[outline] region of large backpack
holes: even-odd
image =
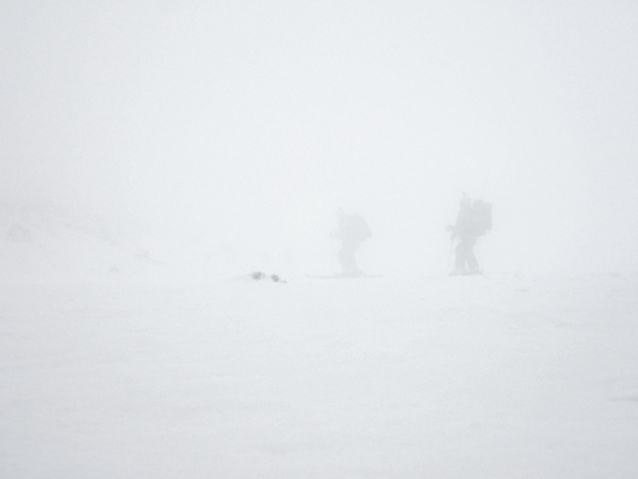
[[[486,234],[486,232],[492,229],[492,203],[478,199],[473,202],[472,206],[474,221],[474,225],[478,236],[482,236]]]

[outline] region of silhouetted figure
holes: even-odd
[[[342,269],[341,276],[351,277],[360,276],[364,273],[359,268],[355,258],[355,254],[363,242],[371,236],[371,232],[366,221],[360,214],[356,213],[349,215],[345,214],[342,210],[337,211],[338,223],[338,231],[333,234],[333,237],[341,240],[342,246],[338,254],[338,258]]]
[[[452,242],[455,238],[459,238],[459,242],[455,250],[456,255],[455,262],[455,269],[450,273],[451,275],[472,274],[480,274],[478,262],[474,254],[473,249],[479,237],[485,234],[487,230],[491,229],[491,204],[480,200],[475,200],[473,204],[471,200],[467,195],[463,194],[460,204],[460,209],[456,221],[454,225],[449,225],[446,229],[452,233]]]

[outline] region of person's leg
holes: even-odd
[[[339,259],[342,269],[342,276],[355,276],[359,274],[358,266],[354,255],[357,248],[356,245],[345,243],[342,247],[339,253]]]
[[[465,270],[466,256],[466,245],[464,240],[461,240],[455,249],[455,272],[461,272]]]
[[[479,267],[478,262],[474,254],[473,249],[477,241],[477,238],[471,238],[467,240],[466,260],[471,271],[478,271]]]

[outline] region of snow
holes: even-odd
[[[637,274],[557,276],[529,276],[500,273],[478,277],[419,276],[347,279],[287,278],[288,283],[256,282],[244,278],[168,284],[119,279],[68,284],[5,283],[0,286],[0,432],[0,477],[7,478],[350,478],[585,478],[638,476],[638,407],[638,278]]]
[[[638,2],[235,2],[176,1],[40,2],[2,1],[0,8],[0,126],[0,479],[313,479],[638,478],[638,248],[638,134],[638,28]],[[493,228],[474,248],[484,277],[448,277],[455,246],[447,233],[464,194],[494,204]],[[375,278],[321,279],[338,271],[339,240],[332,237],[339,211],[362,214],[373,235],[357,251],[357,265]],[[279,275],[286,282],[251,281],[253,271]]]

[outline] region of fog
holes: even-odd
[[[362,268],[369,272],[446,273],[450,242],[444,228],[454,220],[462,193],[494,203],[494,228],[478,245],[479,260],[486,270],[635,271],[638,266],[638,190],[638,120],[638,4],[629,1],[553,2],[342,2],[248,1],[228,2],[182,1],[45,2],[8,0],[0,5],[0,96],[1,100],[0,191],[5,252],[17,212],[48,209],[76,217],[98,217],[128,238],[153,261],[179,263],[211,275],[218,269],[320,272],[336,271],[335,242],[331,237],[337,208],[363,214],[374,234],[358,253]]]

